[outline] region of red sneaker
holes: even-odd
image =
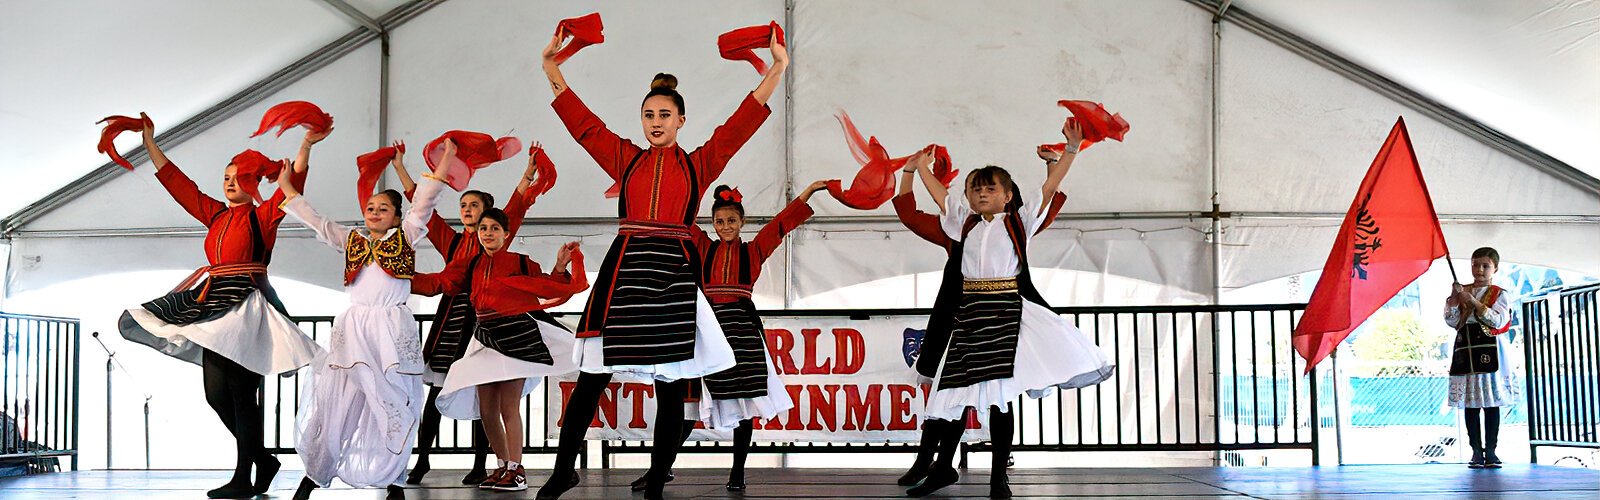
[[[489,474],[478,486],[479,489],[492,489],[501,479],[507,472],[506,468],[502,467],[496,469]]]
[[[524,466],[519,465],[515,467],[507,469],[499,481],[491,489],[498,491],[523,491],[527,489]]]

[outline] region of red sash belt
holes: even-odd
[[[241,263],[224,265],[206,266],[197,269],[187,277],[169,293],[175,293],[193,288],[203,277],[245,276],[250,275],[264,275],[267,271],[267,265],[259,263]],[[205,288],[201,290],[199,301],[204,302],[209,288],[209,279]]]
[[[688,228],[682,225],[649,221],[625,220],[619,220],[619,235],[626,236],[649,237],[655,237],[687,240],[692,238]]]

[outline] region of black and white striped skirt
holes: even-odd
[[[628,237],[617,264],[601,335],[603,339],[605,365],[650,365],[688,360],[693,357],[696,322],[696,298],[699,294],[696,284],[694,269],[685,254],[684,242],[678,238]]]
[[[999,293],[966,293],[962,296],[938,383],[940,389],[965,387],[985,381],[1012,377],[1022,313],[1022,297],[1016,290]]]
[[[324,350],[301,331],[289,317],[263,277],[237,275],[212,277],[193,288],[171,293],[124,312],[118,323],[119,331],[125,339],[148,346],[170,356],[199,365],[206,349],[230,360],[255,373],[269,375],[292,372],[308,364]]]
[[[424,357],[432,376],[423,377],[433,385],[440,385],[451,364],[462,357],[466,345],[476,330],[476,314],[471,304],[469,294],[458,294],[446,297],[440,302],[429,337],[424,345]]]
[[[748,299],[727,303],[713,303],[711,306],[734,353],[735,367],[703,377],[705,388],[712,399],[722,400],[756,398],[767,395],[768,358],[764,340],[764,328],[752,302]]]
[[[546,376],[555,376],[576,371],[574,334],[547,313],[537,311],[479,322],[478,334],[469,339],[463,356],[451,365],[435,404],[442,415],[455,419],[476,419],[480,417],[475,386],[512,380],[523,381],[522,395],[530,394]],[[525,360],[533,342],[527,335],[535,336],[544,362]],[[500,348],[492,348],[480,342],[487,338],[502,344]],[[521,357],[511,356],[507,351],[518,353]],[[514,343],[519,347],[506,347]]]
[[[549,365],[553,364],[552,356],[542,339],[539,322],[535,320],[534,313],[525,313],[479,321],[473,338],[485,347],[499,352],[507,357],[528,362]]]

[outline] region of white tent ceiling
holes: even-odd
[[[1067,180],[1070,213],[1034,265],[1140,280],[1174,289],[1142,300],[1181,300],[1320,267],[1337,220],[1396,115],[1405,115],[1453,246],[1502,245],[1512,260],[1600,273],[1600,196],[1593,185],[1561,178],[1451,123],[1230,22],[1223,22],[1214,95],[1211,12],[1195,1],[1023,2],[772,0],[663,5],[656,2],[441,2],[391,31],[387,130],[379,126],[380,55],[376,42],[356,50],[169,149],[174,160],[208,189],[228,155],[246,146],[285,156],[299,136],[245,140],[263,109],[282,100],[305,99],[323,104],[337,118],[338,132],[316,151],[311,200],[342,217],[353,218],[351,158],[390,138],[422,142],[449,128],[468,128],[544,141],[562,172],[560,185],[529,214],[542,219],[520,244],[541,259],[558,237],[582,237],[594,256],[609,242],[614,204],[597,196],[608,183],[555,120],[535,58],[556,20],[599,8],[606,20],[607,43],[586,49],[563,68],[575,90],[621,134],[632,137],[638,96],[654,71],[672,71],[682,78],[691,118],[683,142],[697,145],[757,80],[747,65],[717,59],[713,39],[722,30],[786,19],[795,62],[770,119],[721,179],[748,194],[753,214],[775,213],[787,186],[855,171],[831,113],[842,108],[898,155],[933,140],[948,145],[962,169],[993,162],[1035,180],[1031,146],[1051,140],[1063,115],[1051,103],[1065,96],[1103,101],[1134,123],[1127,141],[1092,148]],[[93,150],[96,119],[108,114],[150,111],[160,129],[176,124],[362,25],[321,0],[264,3],[169,2],[150,6],[109,1],[70,9],[44,2],[18,2],[0,22],[0,175],[0,213],[19,208],[106,162]],[[1600,5],[1590,2],[1240,2],[1233,9],[1252,13],[1591,176],[1600,175]],[[143,166],[29,221],[12,235],[10,292],[101,273],[199,264],[191,221],[169,202]],[[769,263],[769,292],[794,302],[845,287],[937,268],[940,257],[929,247],[902,257],[915,240],[882,220],[888,207],[864,215],[825,201],[814,204],[827,220],[796,232],[785,258]],[[272,271],[337,288],[336,262],[290,231]],[[1241,214],[1223,220],[1219,248],[1209,237],[1214,139],[1220,208]],[[498,194],[508,190],[519,166],[498,166],[474,182]],[[351,2],[367,17],[378,18],[401,2]],[[136,249],[150,258],[107,262],[105,248]],[[1213,247],[1221,250],[1215,283],[1210,262]]]

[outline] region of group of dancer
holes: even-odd
[[[661,498],[679,449],[695,424],[733,431],[736,444],[727,489],[745,489],[744,464],[756,418],[773,419],[794,405],[771,363],[751,291],[764,263],[788,233],[812,216],[811,196],[829,184],[812,182],[748,242],[741,237],[746,220],[741,193],[715,180],[771,113],[768,102],[790,62],[778,29],[766,41],[773,59],[757,86],[702,146],[689,152],[676,141],[687,110],[673,75],[657,74],[640,106],[643,147],[614,133],[569,87],[559,68],[572,48],[559,31],[541,54],[556,114],[579,144],[618,186],[618,231],[591,285],[577,241],[563,244],[548,269],[508,247],[540,192],[542,150],[530,151],[527,169],[502,210],[488,193],[471,189],[460,194],[460,232],[434,210],[447,187],[460,190],[471,169],[454,160],[461,145],[445,139],[434,169],[413,182],[398,146],[390,163],[406,190],[362,194],[364,226],[348,227],[321,215],[303,196],[310,152],[332,127],[310,127],[295,161],[263,166],[235,158],[223,175],[224,202],[207,197],[161,153],[148,118],[139,126],[160,183],[206,228],[207,265],[174,292],[126,312],[120,325],[125,336],[202,366],[207,399],[238,442],[234,478],[207,494],[212,498],[243,498],[266,492],[280,465],[264,448],[257,391],[264,375],[288,374],[310,365],[296,448],[307,470],[294,498],[304,499],[336,478],[354,487],[386,487],[390,498],[404,498],[403,483],[418,483],[430,469],[428,456],[442,416],[473,420],[474,448],[491,450],[498,460],[491,470],[482,451],[464,482],[504,492],[527,489],[520,401],[547,376],[577,372],[577,382],[565,406],[555,465],[536,497],[556,499],[581,481],[574,465],[604,391],[615,373],[647,378],[655,383],[655,437],[648,472],[632,485],[647,498]],[[1012,403],[1023,395],[1096,384],[1111,376],[1113,367],[1092,340],[1050,310],[1028,275],[1028,245],[1062,207],[1060,187],[1085,138],[1079,124],[1070,121],[1062,130],[1067,147],[1038,149],[1047,170],[1038,201],[1029,200],[1007,170],[993,165],[974,170],[952,191],[934,170],[933,145],[905,160],[894,207],[909,229],[947,251],[948,261],[916,370],[931,380],[920,452],[901,482],[917,497],[957,482],[953,460],[971,411],[995,444],[990,496],[1009,498],[1005,463],[1013,433]],[[278,226],[290,214],[345,258],[344,281],[352,305],[338,317],[325,350],[298,329],[275,296],[266,274]],[[407,299],[410,294],[442,296],[427,340],[419,342]],[[571,331],[544,311],[587,289],[590,293],[578,326]],[[436,273],[416,272],[415,247],[426,237],[447,263]],[[918,212],[910,192],[916,175],[938,205],[938,214]],[[280,188],[267,200],[252,195],[257,177],[276,177]],[[713,232],[705,232],[695,222],[709,190]],[[684,409],[692,388],[704,389],[695,409]],[[413,447],[419,458],[407,475]]]

